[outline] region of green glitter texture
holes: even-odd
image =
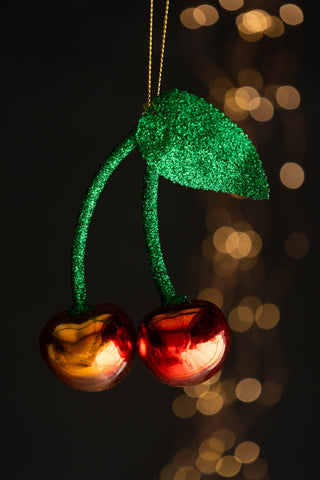
[[[72,276],[73,298],[73,305],[70,311],[71,314],[81,313],[92,308],[87,302],[84,261],[87,237],[90,224],[94,209],[109,177],[120,163],[136,146],[136,130],[134,129],[110,154],[102,164],[94,177],[92,182],[82,201],[79,215],[75,229],[72,248]]]
[[[167,271],[162,253],[159,235],[157,207],[159,175],[187,187],[231,193],[255,199],[269,199],[269,190],[266,177],[256,150],[244,132],[221,112],[203,99],[183,91],[171,90],[156,98],[140,119],[137,126],[111,153],[100,167],[83,199],[73,239],[72,254],[72,282],[74,304],[69,313],[76,314],[92,308],[87,302],[84,261],[88,230],[95,206],[108,179],[120,162],[138,145],[146,161],[142,202],[142,213],[146,248],[148,261],[155,284],[161,298],[162,304],[180,303],[189,300],[185,297],[177,296]]]
[[[177,296],[174,288],[172,284],[165,265],[161,248],[159,235],[157,207],[158,203],[158,191],[159,175],[151,168],[146,164],[144,178],[142,202],[142,214],[146,249],[148,261],[152,275],[163,305],[178,303],[188,301],[187,297]]]
[[[259,158],[254,146],[242,130],[221,112],[203,99],[187,92],[176,90],[171,90],[156,98],[139,121],[137,131],[137,139],[142,155],[148,164],[152,168],[160,175],[174,182],[187,187],[231,193],[255,199],[264,199],[269,198],[269,191],[266,177]]]

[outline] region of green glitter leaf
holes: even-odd
[[[175,89],[167,92],[155,98],[151,105],[140,119],[137,128],[136,139],[142,154],[150,168],[167,179],[187,187],[231,193],[255,199],[269,199],[269,190],[267,180],[258,155],[255,148],[245,133],[234,123],[221,112],[203,99],[189,93]]]

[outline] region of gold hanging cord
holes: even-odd
[[[148,75],[148,87],[147,106],[149,107],[151,103],[151,94],[152,72],[152,49],[153,27],[153,6],[154,0],[150,0],[150,13],[149,36],[149,52]],[[162,75],[164,54],[166,37],[167,25],[168,16],[169,8],[169,0],[166,0],[164,17],[162,39],[159,68],[158,81],[157,92],[157,96],[159,96],[160,92],[161,83]]]

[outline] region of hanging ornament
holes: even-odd
[[[160,176],[186,187],[235,194],[254,199],[267,199],[269,195],[268,183],[255,147],[244,132],[221,112],[203,99],[189,93],[175,89],[160,95],[160,90],[169,2],[166,0],[157,95],[151,103],[152,32],[153,20],[153,0],[150,2],[149,66],[148,71],[148,97],[145,111],[137,125],[111,153],[101,165],[83,199],[73,239],[72,254],[72,287],[74,304],[70,310],[59,314],[47,323],[40,334],[40,349],[45,362],[58,378],[74,388],[89,391],[99,391],[107,389],[119,382],[132,367],[137,346],[141,360],[153,375],[166,384],[177,386],[197,384],[208,379],[220,370],[227,356],[230,344],[230,331],[224,315],[217,306],[207,301],[193,300],[177,295],[166,268],[159,237],[157,206],[158,202],[158,185]],[[145,160],[145,168],[142,201],[142,216],[148,263],[163,306],[145,316],[140,323],[136,337],[133,325],[126,314],[119,308],[109,303],[94,306],[87,303],[84,262],[88,231],[95,206],[109,177],[124,158],[137,146]]]

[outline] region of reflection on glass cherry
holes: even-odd
[[[160,308],[147,315],[140,323],[137,336],[137,342],[139,354],[142,361],[155,377],[167,384],[174,386],[182,386],[198,384],[208,379],[220,370],[226,358],[230,344],[230,330],[223,314],[217,306],[207,301],[195,300],[188,303],[171,305]]]
[[[93,309],[80,314],[71,315],[66,311],[54,316],[44,327],[40,335],[40,349],[43,359],[56,376],[63,382],[76,389],[87,391],[102,391],[110,388],[120,381],[128,372],[133,363],[136,349],[136,339],[134,327],[125,313],[118,306],[107,303],[97,305]]]

